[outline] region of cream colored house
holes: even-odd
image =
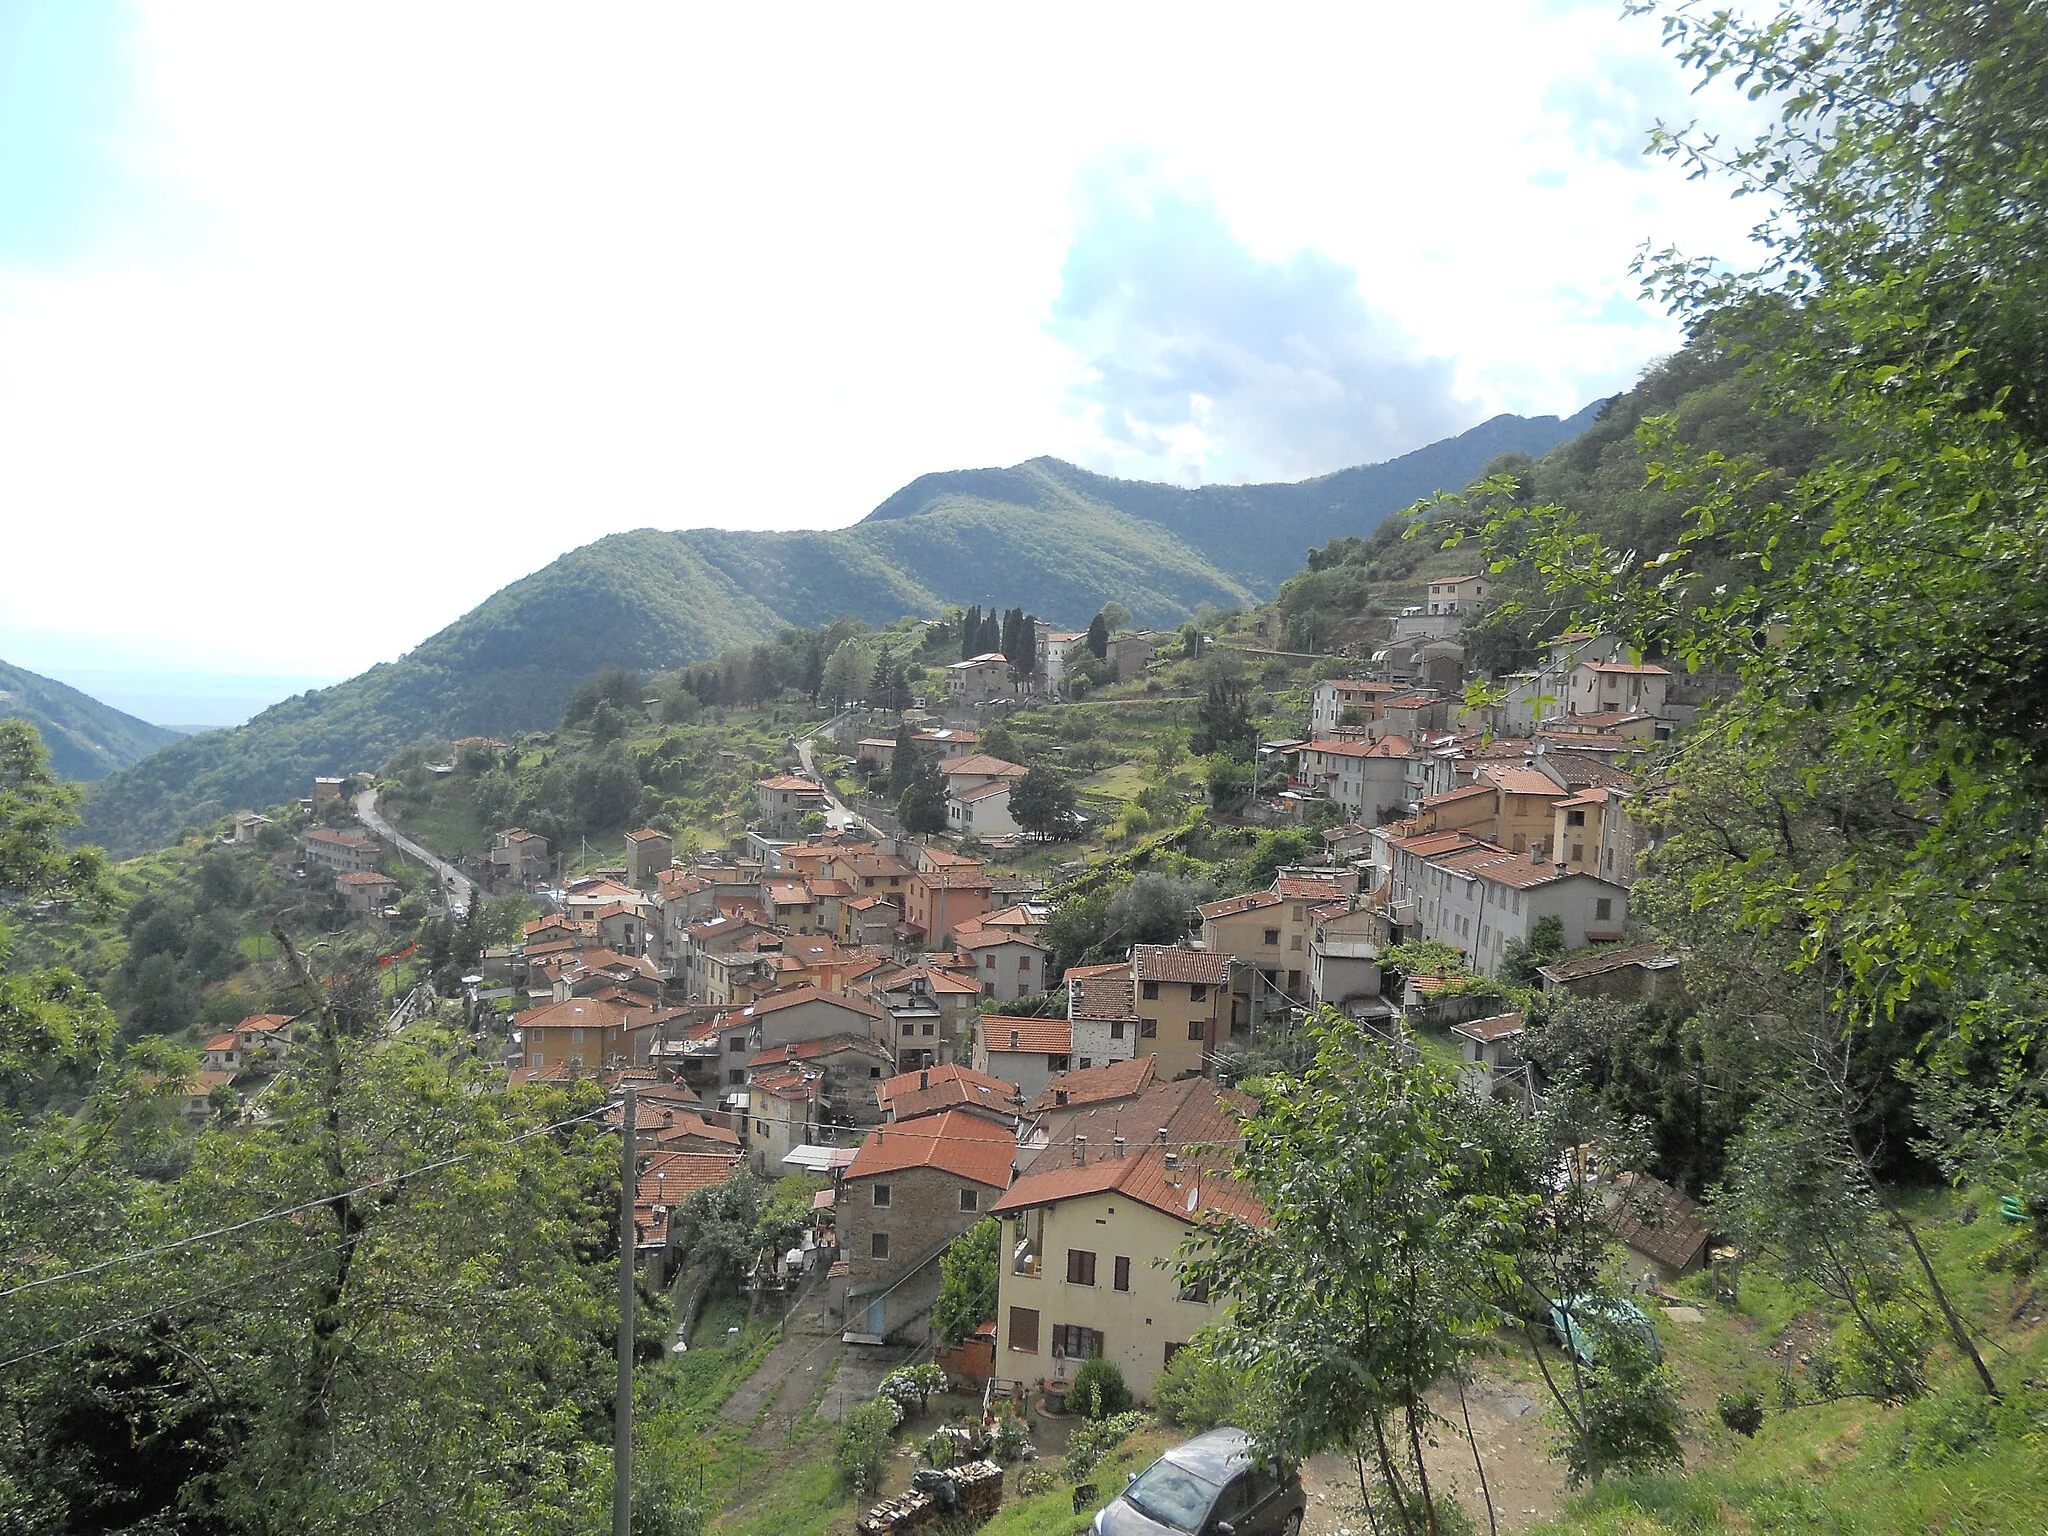
[[[1056,1388],[1091,1357],[1113,1359],[1136,1397],[1146,1398],[1161,1367],[1200,1329],[1217,1320],[1218,1308],[1205,1292],[1185,1285],[1177,1257],[1184,1239],[1205,1220],[1223,1215],[1261,1221],[1263,1213],[1243,1185],[1227,1177],[1227,1161],[1216,1153],[1195,1154],[1190,1146],[1229,1141],[1252,1101],[1200,1079],[1155,1086],[1131,1102],[1066,1119],[1057,1137],[991,1209],[1004,1221],[998,1277],[996,1376]]]

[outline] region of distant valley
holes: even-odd
[[[1080,624],[1111,599],[1123,603],[1140,623],[1177,624],[1205,605],[1227,608],[1264,599],[1301,566],[1306,549],[1336,536],[1368,532],[1387,516],[1440,488],[1462,487],[1499,453],[1542,454],[1591,425],[1596,405],[1570,418],[1502,416],[1399,458],[1295,483],[1187,488],[1101,476],[1055,459],[921,476],[854,525],[829,532],[636,531],[600,538],[508,586],[398,660],[272,706],[241,727],[183,738],[95,787],[82,835],[125,855],[164,841],[186,824],[296,795],[313,775],[368,766],[419,738],[551,727],[575,682],[610,664],[652,672],[765,638],[787,624],[816,625],[846,614],[877,623],[969,603],[1018,605],[1057,622]]]
[[[54,769],[66,778],[95,781],[140,761],[159,748],[180,739],[180,732],[126,714],[66,684],[0,661],[0,718],[23,718],[35,725],[50,750]]]

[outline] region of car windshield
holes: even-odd
[[[1218,1488],[1165,1459],[1153,1464],[1126,1489],[1124,1497],[1150,1518],[1181,1531],[1192,1533],[1199,1531],[1217,1495]]]

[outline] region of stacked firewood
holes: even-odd
[[[947,1515],[960,1514],[977,1523],[994,1516],[1002,1502],[1003,1470],[995,1462],[983,1460],[948,1469],[942,1473],[920,1472],[918,1481],[925,1485],[871,1507],[855,1524],[860,1536],[906,1536]]]

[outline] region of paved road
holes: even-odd
[[[475,901],[475,892],[472,882],[449,864],[416,842],[396,830],[376,810],[376,790],[372,789],[359,794],[356,803],[357,815],[362,824],[375,836],[393,845],[412,858],[434,869],[442,881],[443,889],[452,903],[466,907]]]
[[[829,781],[815,769],[812,755],[815,738],[832,730],[847,716],[842,715],[821,725],[810,735],[797,740],[796,748],[804,774],[824,785],[827,798],[826,820],[828,829],[835,830],[864,828],[870,833],[879,837],[880,833],[838,798]]]

